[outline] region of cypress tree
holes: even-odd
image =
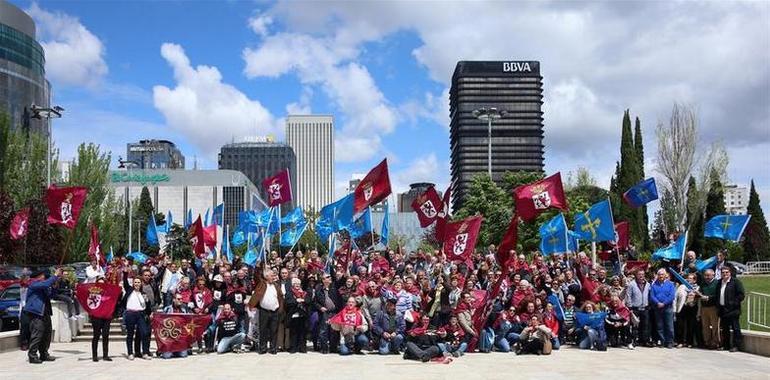
[[[644,247],[647,241],[646,224],[642,215],[644,211],[640,209],[635,209],[621,201],[623,193],[631,187],[638,183],[641,178],[640,166],[638,162],[638,153],[634,142],[633,131],[630,116],[630,111],[626,110],[623,117],[621,134],[620,159],[619,165],[616,170],[615,183],[616,188],[614,192],[615,196],[613,199],[617,199],[616,205],[614,205],[616,222],[621,221],[629,221],[631,237],[637,247]]]
[[[699,238],[704,241],[704,245],[710,256],[714,254],[719,250],[725,247],[724,241],[720,239],[702,237],[703,233],[703,223],[709,220],[716,215],[722,215],[726,213],[724,202],[724,189],[722,184],[716,171],[712,171],[710,174],[710,186],[706,201],[705,216],[701,225],[701,231],[699,231]]]
[[[761,206],[759,196],[755,188],[754,182],[752,178],[749,199],[749,203],[747,209],[747,213],[752,216],[745,232],[743,244],[744,250],[744,258],[752,260],[761,261],[770,259],[770,232],[763,212]]]
[[[637,116],[635,120],[634,143],[637,160],[639,173],[639,180],[643,180],[645,175],[644,162],[644,155],[643,140],[642,136],[640,119]]]

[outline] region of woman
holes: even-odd
[[[698,317],[698,304],[696,294],[700,289],[696,282],[696,275],[693,273],[689,273],[686,278],[687,284],[682,284],[678,286],[674,305],[675,303],[676,321],[675,319],[678,347],[682,348],[685,344],[689,348],[693,347],[698,328],[697,315]]]
[[[149,342],[149,340],[145,340],[145,336],[150,333],[145,316],[145,312],[149,312],[149,304],[147,301],[147,297],[143,292],[143,284],[141,278],[138,277],[134,278],[132,284],[129,286],[128,277],[129,267],[123,267],[123,285],[125,293],[124,300],[126,307],[124,318],[127,334],[126,342],[127,348],[128,360],[134,360],[133,341],[136,329],[139,333],[138,339],[142,342]],[[143,355],[140,351],[135,354],[140,358],[147,360],[151,360],[150,355]],[[144,352],[149,353],[149,347],[145,347]]]
[[[97,318],[93,316],[89,317],[93,327],[93,332],[91,344],[92,352],[92,358],[93,362],[98,362],[97,348],[100,336],[102,340],[103,361],[112,361],[108,354],[109,344],[110,326],[113,318]],[[105,284],[105,279],[103,275],[98,275],[95,280],[96,283]]]
[[[307,299],[306,301],[307,294],[301,287],[301,280],[298,278],[292,278],[290,291],[285,296],[285,302],[286,312],[290,333],[290,346],[288,352],[293,353],[299,352],[306,353],[306,339],[308,314]]]
[[[596,310],[596,305],[590,301],[586,301],[583,305],[582,311],[575,314],[578,331],[578,339],[580,349],[596,349],[602,351],[606,351],[606,334],[604,328],[605,313],[601,313]]]
[[[340,355],[350,355],[351,353],[362,354],[361,350],[368,345],[368,339],[365,334],[368,330],[368,325],[362,313],[357,306],[356,301],[354,297],[349,297],[344,308],[336,315],[329,320],[332,329],[339,331],[341,339],[341,344],[339,348]]]
[[[543,315],[543,319],[542,324],[550,330],[551,334],[551,338],[552,348],[557,351],[560,347],[559,334],[560,323],[556,316],[553,304],[547,302]]]
[[[625,346],[630,349],[635,349],[632,343],[633,339],[631,335],[631,325],[630,327],[631,314],[630,310],[626,307],[618,296],[612,296],[609,306],[607,316],[605,319],[605,323],[608,339],[610,343],[613,347],[621,346]]]

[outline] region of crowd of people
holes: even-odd
[[[370,352],[422,361],[449,361],[468,352],[514,352],[518,354],[548,354],[566,345],[602,351],[612,347],[631,349],[641,346],[694,347],[735,351],[741,342],[739,317],[745,290],[720,251],[716,267],[700,272],[695,269],[695,253],[688,253],[683,263],[636,269],[621,266],[621,272],[610,271],[592,261],[585,253],[545,256],[535,252],[530,257],[510,251],[510,261],[498,266],[492,246],[485,252],[476,252],[468,263],[448,263],[440,252],[415,251],[405,255],[398,251],[336,252],[333,262],[315,252],[270,253],[266,259],[251,268],[236,257],[234,262],[183,260],[178,262],[162,257],[140,264],[118,256],[103,269],[94,261],[86,270],[86,282],[105,282],[123,286],[123,295],[115,310],[126,331],[126,358],[181,358],[196,354],[255,351],[260,354],[305,353],[309,350],[347,355]],[[210,315],[212,321],[200,340],[184,351],[151,353],[150,314],[163,313]],[[60,273],[48,277],[40,271],[29,285],[24,311],[30,321],[29,362],[52,360],[45,343],[50,330],[50,297],[55,294]],[[90,318],[93,325],[92,355],[95,362],[99,340],[103,341],[103,360],[111,360],[108,353],[111,320]],[[500,291],[491,292],[500,279]],[[495,300],[486,297],[498,292]]]

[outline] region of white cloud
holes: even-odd
[[[259,101],[250,99],[243,93],[233,86],[224,82],[220,73],[216,67],[200,65],[193,68],[181,45],[164,43],[161,48],[161,54],[174,71],[176,87],[172,88],[160,85],[154,86],[153,95],[155,108],[162,113],[171,128],[183,134],[205,154],[212,155],[225,143],[236,137],[273,134],[282,135],[283,129],[270,113]]]
[[[411,161],[406,167],[391,174],[391,183],[394,194],[408,191],[410,183],[425,182],[435,183],[441,192],[448,184],[447,172],[434,153],[431,153],[426,155],[418,157]]]
[[[251,30],[256,34],[260,36],[265,36],[269,33],[268,28],[273,22],[272,17],[265,15],[261,15],[257,14],[248,20],[248,24]]]
[[[46,62],[45,66],[47,78],[55,85],[67,85],[93,87],[101,83],[103,78],[108,72],[108,67],[104,59],[105,51],[104,45],[100,39],[92,33],[76,18],[61,12],[50,12],[39,7],[37,3],[33,3],[27,11],[37,23],[38,37],[44,49]]]

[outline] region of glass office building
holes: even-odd
[[[127,161],[139,168],[146,169],[185,169],[185,157],[172,141],[164,140],[140,140],[138,143],[127,143]]]
[[[543,148],[542,78],[538,61],[460,61],[455,69],[450,90],[450,133],[451,169],[453,184],[453,209],[461,208],[474,175],[487,173],[490,159],[488,152],[488,122],[475,117],[472,111],[486,107],[495,107],[505,113],[501,118],[493,121],[491,136],[491,154],[492,178],[498,185],[502,184],[503,174],[508,171],[543,171]]]
[[[34,119],[30,120],[27,113],[32,104],[47,108],[50,104],[50,84],[45,78],[45,60],[43,48],[36,40],[36,27],[31,17],[15,6],[5,1],[0,1],[0,111],[4,111],[9,115],[12,128],[16,128],[28,122],[31,131],[43,133],[48,133],[45,121]]]

